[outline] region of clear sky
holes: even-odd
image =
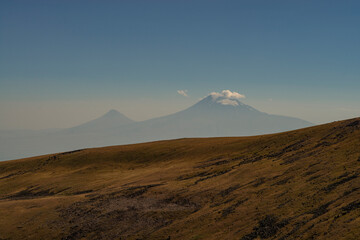
[[[13,129],[22,128],[31,129],[69,127],[96,117],[113,108],[136,120],[142,120],[178,111],[191,105],[210,92],[229,89],[246,95],[245,103],[265,112],[293,116],[319,123],[360,116],[360,13],[360,1],[306,0],[302,1],[250,0],[246,1],[208,0],[123,0],[119,1],[63,0],[22,0],[1,0],[0,5],[0,129]],[[178,94],[177,90],[187,90],[188,98]]]

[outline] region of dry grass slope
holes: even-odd
[[[0,163],[0,239],[191,239],[237,239],[241,240],[264,239],[360,239],[360,118],[285,133],[252,137],[232,138],[184,139],[82,150]]]

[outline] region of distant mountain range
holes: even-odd
[[[6,160],[25,157],[56,152],[68,151],[81,148],[98,147],[102,146],[126,144],[168,139],[191,137],[245,136],[273,133],[297,129],[307,127],[312,125],[311,123],[297,118],[288,117],[268,114],[257,110],[241,102],[238,96],[224,91],[220,93],[212,93],[187,109],[170,115],[139,122],[133,121],[121,113],[115,110],[111,110],[104,115],[96,119],[72,128],[53,130],[29,131],[4,131],[0,132],[0,160]]]

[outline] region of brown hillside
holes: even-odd
[[[252,137],[192,139],[184,139],[74,151],[13,161],[0,162],[0,239],[190,239],[237,239],[241,240],[262,239],[360,239],[360,118],[285,133]]]

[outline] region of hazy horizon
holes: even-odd
[[[300,118],[318,124],[360,116],[359,100],[360,72],[358,65],[360,59],[359,1],[315,1],[299,2],[277,1],[138,1],[6,1],[0,1],[0,130],[64,128],[71,127],[99,117],[111,109],[115,109],[133,119],[139,121],[170,114],[188,108],[210,92],[228,89],[247,95],[243,102],[263,112]]]
[[[109,100],[91,101],[67,101],[31,102],[21,103],[23,102],[0,103],[0,108],[4,114],[7,110],[9,115],[1,114],[0,130],[35,130],[73,127],[97,118],[105,114],[109,111],[113,109],[120,112],[135,121],[143,121],[158,117],[164,116],[184,110],[198,102],[202,98],[193,98],[189,97],[183,98],[179,97],[178,99],[170,99],[167,101],[154,100],[150,102],[146,99],[134,99],[130,105],[125,101],[113,101]],[[245,98],[240,101],[266,113],[300,118],[316,124],[321,124],[329,122],[347,119],[360,116],[360,109],[356,106],[349,106],[343,103],[339,103],[333,102],[332,105],[324,102],[313,103],[309,101],[295,102],[297,101],[283,101],[271,99],[261,100],[253,100]],[[22,115],[27,118],[18,118]],[[44,120],[39,122],[39,118]]]

